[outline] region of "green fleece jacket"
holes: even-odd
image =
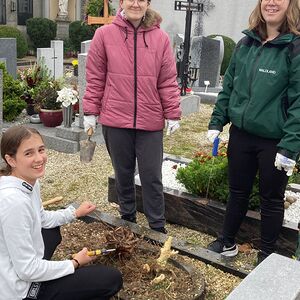
[[[260,37],[252,31],[246,30],[242,32],[247,35],[238,43],[224,77],[223,85],[223,89],[219,94],[209,125],[209,129],[216,129],[222,131],[223,127],[230,122],[239,128],[249,133],[266,138],[275,139],[279,139],[278,148],[278,152],[290,158],[295,159],[300,151],[300,37],[293,34],[283,34],[271,41],[262,44]]]

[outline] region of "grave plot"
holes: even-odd
[[[124,286],[116,298],[121,300],[132,299],[176,299],[197,300],[204,299],[204,295],[205,287],[204,278],[200,271],[185,262],[181,255],[176,254],[170,247],[172,238],[168,238],[163,247],[143,240],[143,235],[139,236],[131,231],[128,227],[114,227],[106,223],[97,221],[96,218],[91,217],[85,220],[88,222],[79,221],[63,226],[61,229],[63,240],[57,249],[54,255],[56,259],[66,259],[67,256],[71,257],[73,253],[80,251],[83,247],[87,247],[91,250],[106,248],[117,250],[106,255],[99,255],[94,263],[98,263],[113,266],[120,270],[123,276]]]
[[[180,225],[215,236],[221,232],[226,208],[224,204],[214,200],[198,197],[182,191],[166,187],[164,187],[165,207],[166,210],[165,215],[168,222]],[[250,243],[258,248],[260,240],[260,212],[249,210],[237,236],[237,243]],[[285,221],[282,227],[281,233],[277,243],[278,247],[278,253],[285,255],[290,257],[294,255],[296,248],[298,236],[298,229],[296,223]],[[108,180],[108,201],[117,203],[115,184],[115,180],[112,175]],[[142,191],[140,182],[136,178],[135,182],[136,192],[137,211],[143,212],[142,197]],[[172,161],[176,164],[181,163],[185,164],[189,162],[184,159],[170,155],[163,159]]]

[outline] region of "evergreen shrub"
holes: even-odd
[[[40,18],[34,17],[36,18],[31,18],[26,21],[26,28],[28,36],[29,36],[35,50],[38,48],[45,48],[50,47],[51,41],[55,39],[56,35],[57,28],[57,24],[53,21],[49,19],[45,18]]]
[[[17,52],[17,56],[18,58],[22,58],[27,54],[28,48],[28,44],[26,38],[22,32],[16,28],[11,26],[4,25],[0,25],[0,38],[16,38]]]
[[[212,38],[213,38],[217,36],[221,36],[223,38],[224,44],[224,55],[221,67],[221,75],[224,75],[227,69],[232,55],[235,48],[236,44],[231,38],[223,35],[214,34],[207,37]]]
[[[18,80],[14,80],[13,78],[6,70],[4,63],[0,63],[0,69],[2,69],[3,73],[3,118],[4,120],[9,122],[14,120],[17,116],[19,116],[22,111],[26,106],[26,102],[24,101],[20,98],[23,93],[23,90],[19,81]]]
[[[79,21],[75,21],[70,23],[69,28],[69,34],[70,42],[74,51],[80,51],[81,46],[81,42],[92,39],[97,28],[101,26],[97,25],[87,25],[86,23]]]

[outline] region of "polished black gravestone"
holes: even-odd
[[[165,217],[168,222],[184,226],[188,228],[212,235],[217,236],[221,232],[226,208],[225,205],[220,202],[196,196],[176,190],[164,187],[165,209]],[[237,236],[237,243],[251,243],[257,248],[259,248],[260,240],[260,212],[249,210]],[[295,252],[297,244],[298,234],[297,224],[290,222],[285,222],[282,227],[281,233],[277,242],[278,249],[278,253],[291,257]],[[108,201],[118,203],[115,186],[115,180],[113,176],[108,177]],[[137,180],[135,181],[137,210],[143,213],[142,194],[141,183]],[[178,157],[170,156],[166,156],[165,159],[171,160],[177,163],[186,163],[186,160]]]

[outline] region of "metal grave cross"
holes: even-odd
[[[195,12],[203,12],[203,3],[195,3],[194,0],[188,0],[186,1],[175,1],[175,10],[182,11],[186,11],[186,17],[185,30],[183,50],[183,57],[180,66],[179,76],[181,81],[181,94],[182,96],[186,95],[187,82],[188,78],[189,68],[189,61],[190,39],[191,33],[192,13]]]

